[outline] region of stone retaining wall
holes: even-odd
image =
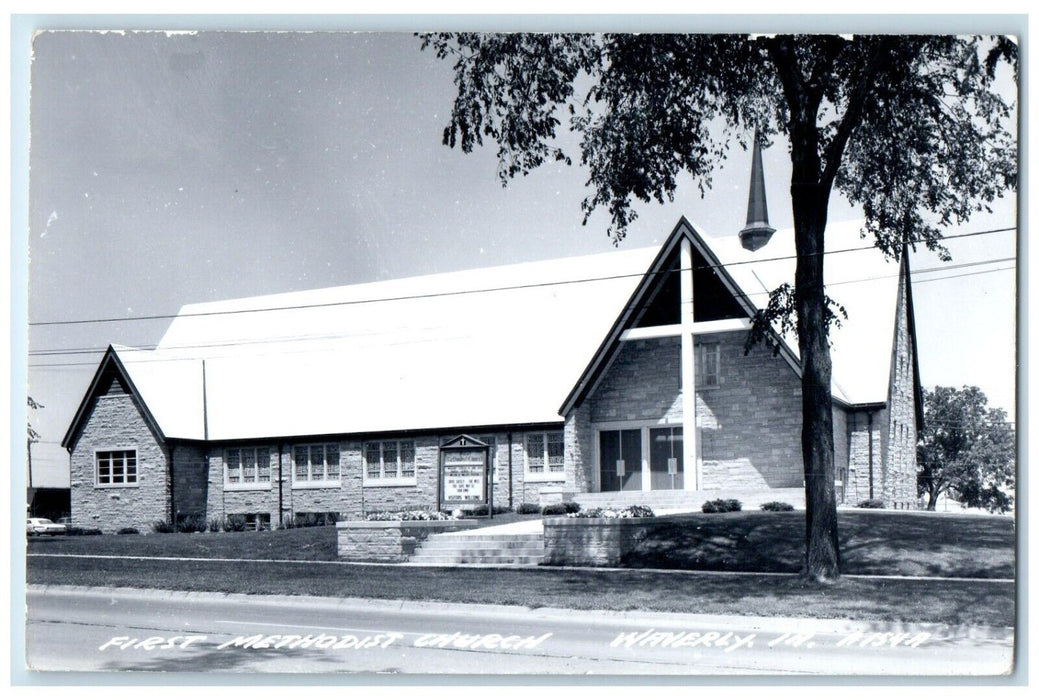
[[[475,528],[479,523],[475,520],[411,521],[346,521],[337,523],[338,556],[341,560],[352,561],[385,562],[400,562],[407,561],[419,543],[432,534],[460,531]]]
[[[639,518],[581,518],[551,517],[544,519],[544,545],[545,549],[544,564],[551,565],[621,566],[626,555],[631,552],[635,544],[644,539],[647,528],[661,523],[665,519],[661,517]]]

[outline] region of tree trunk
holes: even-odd
[[[806,577],[821,582],[839,578],[840,566],[836,509],[831,380],[831,362],[828,340],[828,312],[823,282],[824,244],[829,187],[800,179],[795,165],[794,182],[791,188],[797,253],[795,280],[798,338],[802,369],[802,405],[803,415],[802,436],[806,497]]]

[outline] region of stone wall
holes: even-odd
[[[619,566],[637,543],[643,539],[647,528],[660,523],[662,518],[579,518],[552,517],[544,519],[544,564],[564,566]]]
[[[136,527],[142,532],[150,532],[152,522],[169,520],[168,454],[146,423],[142,412],[130,394],[113,393],[97,397],[89,408],[71,452],[70,467],[71,519],[74,526],[100,529],[106,533],[113,533],[124,527]],[[96,484],[95,452],[109,450],[136,450],[137,484],[123,486]]]
[[[882,441],[883,429],[887,421],[887,409],[876,409],[849,411],[847,417],[848,442],[849,446],[848,480],[845,491],[845,502],[854,505],[871,498],[881,498],[882,494],[879,485],[883,467]],[[871,496],[870,483],[871,473],[874,484],[873,495]]]
[[[400,562],[408,560],[418,544],[432,534],[466,530],[477,526],[478,521],[471,520],[417,521],[346,521],[337,523],[338,557],[343,560],[351,561]]]
[[[735,488],[783,488],[803,485],[803,467],[800,444],[801,420],[801,381],[787,362],[761,346],[744,355],[745,331],[710,335],[706,342],[719,343],[719,385],[697,389],[698,448],[704,489]],[[595,483],[594,447],[596,426],[610,423],[682,421],[680,338],[661,338],[625,342],[594,392],[565,417],[568,461],[573,461],[574,485],[583,491]],[[694,470],[687,466],[686,473],[691,476]]]
[[[898,298],[889,384],[889,409],[885,438],[885,465],[881,487],[882,497],[886,504],[892,507],[905,509],[917,507],[916,476],[917,469],[916,458],[917,433],[912,340],[909,332],[907,299],[904,276],[899,281]]]

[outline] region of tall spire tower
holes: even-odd
[[[775,231],[769,224],[767,210],[767,204],[762,162],[760,134],[756,128],[754,140],[746,226],[740,231],[739,236],[742,245],[746,250],[755,251],[766,245]]]

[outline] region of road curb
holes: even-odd
[[[684,624],[725,628],[737,620],[745,630],[748,626],[761,633],[804,633],[846,635],[854,633],[927,633],[936,639],[963,639],[1013,642],[1015,628],[911,622],[745,616],[644,611],[579,610],[559,608],[531,608],[513,605],[453,603],[422,601],[271,595],[65,585],[61,584],[31,584],[26,587],[27,594],[77,594],[100,597],[120,596],[142,600],[195,600],[233,604],[274,603],[281,606],[309,609],[328,609],[340,612],[380,609],[420,614],[450,612],[459,616],[493,616],[512,617],[522,614],[538,620],[594,625],[605,621],[630,620],[640,625],[680,627]]]

